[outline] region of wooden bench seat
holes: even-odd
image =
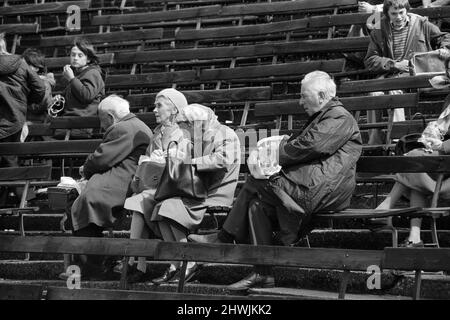
[[[70,57],[56,57],[52,58],[46,58],[45,61],[46,65],[49,70],[60,69],[62,69],[65,65],[70,64]],[[106,53],[104,54],[98,54],[99,61],[99,65],[102,66],[109,66],[113,64],[114,62],[114,53]]]
[[[76,38],[80,36],[87,40],[92,44],[97,44],[121,42],[137,41],[155,39],[161,39],[163,36],[163,28],[154,28],[152,29],[135,30],[125,31],[119,31],[102,33],[70,35],[49,37],[41,38],[40,41],[39,46],[44,48],[49,47],[56,47],[71,46]]]
[[[133,256],[141,256],[157,261],[183,261],[182,274],[184,274],[188,261],[237,264],[262,265],[303,268],[315,268],[329,270],[344,270],[339,289],[339,298],[344,300],[347,287],[352,271],[361,271],[366,272],[370,266],[377,266],[384,270],[388,269],[403,270],[417,270],[419,275],[416,279],[416,288],[413,298],[420,299],[420,270],[427,271],[450,271],[450,249],[432,248],[425,249],[415,248],[402,249],[398,248],[386,248],[382,250],[364,250],[267,246],[220,244],[206,244],[165,242],[157,240],[118,239],[38,236],[32,237],[0,236],[0,252],[26,252],[49,253],[92,254],[111,256],[123,256],[125,266],[122,270],[121,289],[126,289],[127,258]],[[128,294],[119,290],[114,294],[108,290],[86,289],[87,296],[93,299],[108,296],[118,298],[123,294],[123,299],[127,299],[135,294],[131,290]],[[11,287],[11,284],[3,284],[0,288],[0,298],[12,297],[20,291],[23,295],[27,292],[25,287]],[[55,296],[66,298],[79,296],[61,288],[55,289]],[[28,298],[34,298],[39,297],[39,288],[29,288]],[[152,292],[156,299],[165,299],[171,294],[165,293]],[[179,282],[178,291],[181,295],[184,290],[184,276]],[[145,293],[141,293],[140,297],[144,298]],[[190,298],[202,297],[198,295]]]
[[[92,21],[92,25],[112,25],[144,23],[173,20],[195,18],[214,16],[219,16],[256,15],[279,14],[297,12],[303,10],[309,10],[331,8],[338,6],[356,6],[356,0],[305,0],[307,1],[297,2],[284,1],[269,3],[259,3],[240,5],[231,5],[227,6],[217,5],[213,5],[176,10],[171,10],[156,12],[152,12],[132,14],[115,15],[95,16]]]
[[[0,209],[0,215],[15,215],[19,216],[19,229],[22,236],[25,235],[24,217],[29,213],[35,213],[39,208],[35,207],[29,207],[27,204],[27,200],[30,184],[32,181],[41,180],[47,180],[50,178],[51,170],[51,166],[30,166],[26,167],[22,167],[0,168],[0,186],[8,187],[15,186],[24,186],[22,193],[19,207],[4,208]],[[28,254],[25,258],[29,258]]]
[[[8,23],[9,24],[0,24],[0,33],[4,33],[9,34],[9,33],[18,34],[30,34],[37,33],[39,29],[39,24],[35,23],[16,23],[12,24]]]
[[[114,75],[108,76],[105,83],[108,88],[128,88],[147,87],[167,85],[172,83],[183,84],[188,84],[210,82],[216,82],[220,80],[234,82],[238,82],[256,78],[261,82],[264,77],[266,82],[273,82],[275,77],[294,76],[297,78],[301,75],[319,69],[331,73],[343,71],[345,59],[337,59],[335,60],[315,61],[291,63],[245,67],[229,68],[194,70],[167,72],[161,72],[145,74],[125,75]]]
[[[58,13],[66,13],[67,8],[72,5],[77,5],[81,10],[85,10],[89,8],[91,1],[89,0],[85,0],[81,1],[65,1],[51,2],[35,4],[16,5],[10,6],[0,6],[0,16],[11,16],[20,15],[18,16],[27,15],[48,15]]]

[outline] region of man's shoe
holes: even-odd
[[[202,265],[195,264],[193,267],[186,270],[185,281],[185,283],[189,282],[191,280],[200,272],[201,266]],[[178,271],[174,277],[169,281],[171,283],[178,284],[180,280],[181,274],[181,269],[178,269]]]
[[[174,270],[167,268],[163,275],[157,278],[153,279],[152,280],[153,283],[159,285],[159,284],[167,282],[173,278],[176,274],[178,270],[179,269]]]
[[[223,243],[223,242],[219,240],[218,235],[217,233],[214,233],[205,235],[192,234],[190,235],[186,238],[190,241],[198,243]]]
[[[252,272],[250,275],[243,279],[233,284],[228,286],[227,289],[235,291],[241,291],[246,290],[250,288],[256,287],[265,288],[272,288],[276,285],[275,284],[274,276],[268,275],[262,275],[258,273]]]

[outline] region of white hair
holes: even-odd
[[[108,113],[112,115],[118,120],[124,117],[130,113],[129,102],[126,100],[118,96],[113,94],[103,99],[100,103],[98,107],[98,111],[101,112],[100,111]]]
[[[317,70],[309,73],[305,76],[301,83],[302,86],[306,85],[311,86],[318,92],[324,92],[326,100],[330,100],[336,96],[336,85],[334,81],[330,76],[330,75],[325,72]]]
[[[8,51],[7,50],[6,42],[4,36],[5,38],[5,34],[4,33],[0,33],[0,54],[3,55],[9,55]]]

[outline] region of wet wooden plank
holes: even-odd
[[[357,5],[357,0],[306,0],[304,1],[284,1],[268,3],[260,3],[240,5],[231,5],[229,6],[215,5],[176,10],[170,10],[158,12],[152,12],[133,14],[95,16],[92,21],[92,25],[107,25],[128,24],[145,23],[183,19],[213,16],[219,16],[223,17],[227,16],[254,15],[273,14],[290,13],[302,10],[307,10],[329,8],[348,5]]]
[[[162,242],[158,245],[155,255],[155,259],[160,260],[164,260],[183,259],[189,261],[196,261],[261,265],[292,266],[310,268],[335,269],[366,270],[369,265],[380,263],[382,252],[378,251],[352,250],[340,249],[304,248],[265,246],[214,244],[173,243],[167,242]]]
[[[450,173],[450,156],[390,156],[386,157],[380,156],[370,156],[366,157],[360,157],[357,163],[357,171],[360,172],[386,173],[409,172],[423,172],[446,173]]]
[[[151,29],[138,30],[124,31],[118,31],[106,33],[97,34],[86,34],[70,35],[50,37],[40,38],[40,47],[54,47],[69,46],[73,44],[74,40],[80,36],[87,40],[92,44],[109,43],[117,42],[134,41],[142,40],[159,39],[163,38],[163,28],[155,28]]]
[[[217,102],[240,101],[267,100],[271,100],[271,87],[265,86],[263,87],[253,87],[229,89],[211,90],[203,90],[181,91],[190,103],[206,103]],[[152,110],[156,94],[155,92],[150,94],[142,94],[130,95],[126,97],[131,106],[149,106]]]
[[[398,95],[368,96],[352,97],[344,97],[340,99],[346,109],[350,111],[367,110],[377,110],[386,109],[394,107],[402,107],[406,108],[411,107],[416,107],[418,96],[414,93],[410,94]],[[263,102],[255,104],[255,115],[258,116],[287,115],[292,115],[307,114],[299,104],[299,100],[286,100],[284,101]]]
[[[157,246],[160,241],[156,240],[126,239],[104,238],[65,237],[39,236],[28,237],[0,235],[0,251],[3,252],[58,253],[86,254],[114,256],[134,256],[153,257]]]
[[[428,75],[426,76],[412,76],[399,78],[379,79],[368,80],[350,81],[343,82],[338,88],[338,93],[341,94],[371,92],[381,91],[396,90],[404,89],[425,88],[431,87],[429,80],[435,76]]]
[[[67,8],[71,5],[75,5],[79,6],[81,10],[87,10],[90,6],[90,0],[84,1],[77,1],[55,2],[51,2],[36,4],[15,5],[11,6],[4,6],[0,7],[0,15],[10,16],[15,15],[36,15],[47,14],[62,13],[66,13]]]
[[[16,34],[20,34],[37,33],[39,29],[39,24],[35,23],[26,23],[18,24],[20,23],[16,24],[4,24],[0,25],[0,33],[4,33],[9,34],[9,33]]]
[[[0,283],[0,300],[41,300],[43,293],[43,285],[34,285],[14,284]]]
[[[0,168],[0,181],[13,181],[21,180],[44,179],[49,179],[51,172],[51,166],[28,166],[24,167],[18,167]]]
[[[221,300],[225,299],[236,300],[250,300],[251,298],[244,296],[229,296],[200,294],[182,293],[178,293],[151,291],[114,290],[100,289],[86,289],[72,290],[60,287],[49,287],[47,290],[47,294],[46,299],[49,300]]]
[[[45,61],[46,64],[49,69],[62,68],[67,64],[70,64],[70,57],[56,57],[54,58],[46,58]],[[103,66],[105,65],[109,65],[113,64],[114,60],[114,53],[107,53],[105,54],[99,54],[98,56],[99,60],[99,64]]]
[[[419,270],[432,272],[445,271],[450,271],[450,248],[384,248],[384,258],[382,261],[382,268],[385,269],[408,270]]]
[[[188,49],[150,50],[139,52],[117,52],[114,56],[114,62],[119,64],[123,63],[128,64],[132,62],[137,63],[167,62],[197,60],[247,57],[268,56],[299,53],[332,52],[355,51],[367,50],[368,38],[360,37],[355,38],[335,39],[310,40],[249,45]]]

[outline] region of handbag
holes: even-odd
[[[422,137],[422,133],[410,133],[412,134],[407,134],[401,137],[397,142],[395,146],[395,150],[394,151],[396,155],[403,155],[411,151],[412,150],[419,148],[425,148],[425,145],[421,142],[417,141]],[[423,131],[426,127],[426,123],[425,118],[422,114],[418,113],[413,116],[413,118],[416,116],[420,116],[422,119]]]
[[[410,74],[414,76],[417,75],[442,75],[446,74],[447,64],[445,59],[440,58],[438,50],[433,51],[416,53],[412,57],[410,61]]]
[[[131,186],[131,190],[135,193],[140,193],[145,190],[152,189],[156,189],[158,185],[163,172],[165,167],[165,163],[158,163],[151,161],[147,161],[141,163],[138,167],[132,181]]]
[[[162,201],[169,198],[178,197],[192,198],[201,200],[207,198],[207,190],[203,180],[197,171],[196,167],[190,163],[186,163],[185,159],[181,159],[177,157],[171,157],[169,151],[172,143],[176,144],[176,151],[178,155],[178,142],[172,141],[168,145],[167,150],[166,165],[157,188],[154,198],[157,201]]]

